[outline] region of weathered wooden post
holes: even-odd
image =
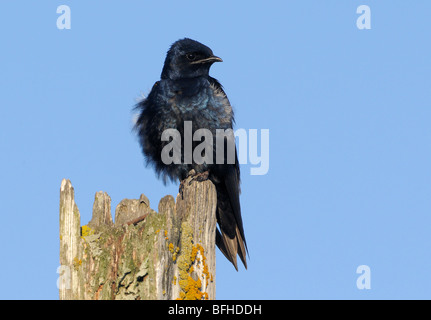
[[[106,193],[96,192],[92,219],[88,224],[81,227],[79,210],[74,200],[74,190],[69,179],[61,182],[60,198],[60,272],[59,287],[60,299],[199,299],[215,299],[215,241],[216,219],[215,215],[217,198],[214,185],[209,181],[199,182],[189,179],[184,183],[183,196],[178,195],[176,203],[171,195],[159,200],[158,213],[151,209],[147,197],[142,194],[139,200],[123,199],[116,208],[114,225],[111,214],[111,199]]]

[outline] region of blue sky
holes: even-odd
[[[249,269],[237,271],[217,252],[217,299],[429,299],[431,295],[431,168],[431,82],[429,1],[344,1],[200,1],[109,1],[21,1],[3,1],[0,5],[0,89],[0,157],[1,249],[0,267],[1,299],[59,299],[56,284],[59,262],[58,211],[60,182],[63,177],[72,181],[83,225],[90,221],[95,191],[107,191],[115,206],[122,198],[136,198],[145,192],[154,208],[165,194],[177,194],[178,185],[164,186],[151,169],[145,168],[137,140],[132,131],[132,107],[140,96],[147,93],[159,78],[166,52],[171,43],[180,38],[189,37],[208,45],[224,62],[213,66],[211,72],[224,86],[235,111],[237,128],[270,130],[270,171],[264,176],[250,176],[251,164],[242,165],[242,209],[246,236],[250,253]],[[71,30],[58,30],[56,8],[63,4],[70,5],[71,13]],[[358,30],[356,7],[370,5],[372,30]],[[371,269],[371,290],[358,290],[356,268],[365,264]]]

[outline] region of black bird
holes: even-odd
[[[216,233],[216,244],[238,271],[237,253],[247,269],[246,254],[247,247],[243,227],[239,197],[240,191],[240,171],[235,148],[235,161],[227,161],[227,150],[225,146],[224,164],[216,164],[216,129],[232,129],[234,117],[231,105],[220,83],[209,75],[209,69],[214,62],[222,62],[221,58],[215,56],[210,48],[196,41],[186,38],[174,42],[167,53],[161,76],[161,80],[156,82],[147,98],[139,102],[136,107],[140,113],[135,126],[146,162],[154,167],[156,172],[166,182],[168,178],[172,181],[182,181],[188,177],[190,171],[194,169],[197,179],[210,179],[215,185],[217,192],[217,210],[216,214],[218,225]],[[184,139],[185,121],[192,121],[193,134],[199,128],[209,129],[213,135],[213,148],[214,152],[213,163],[198,164],[194,160],[190,163],[184,159],[184,142],[181,146],[181,161],[166,164],[162,160],[162,150],[170,141],[162,141],[162,133],[167,129],[176,129]],[[193,142],[193,149],[197,143]]]

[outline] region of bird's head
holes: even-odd
[[[221,58],[214,56],[212,50],[206,46],[192,39],[184,38],[186,39],[179,40],[172,44],[167,54],[164,65],[161,77],[163,79],[170,79],[174,80],[184,78],[191,78],[208,75],[211,65],[215,62],[222,62]]]

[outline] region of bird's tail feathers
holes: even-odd
[[[246,251],[247,253],[245,242],[242,237],[240,231],[238,227],[236,227],[236,234],[234,238],[230,238],[226,233],[221,233],[217,228],[216,233],[216,243],[221,251],[225,256],[234,266],[238,272],[237,258],[237,254],[239,255],[241,260],[247,270]]]

